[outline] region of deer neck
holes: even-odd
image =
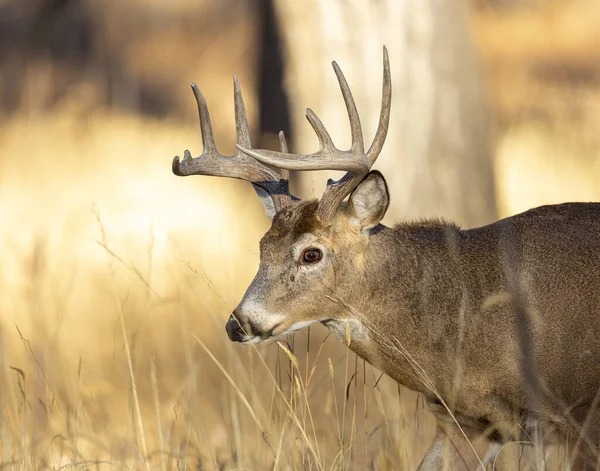
[[[400,225],[393,228],[383,228],[372,236],[367,249],[363,272],[359,281],[343,300],[348,318],[324,323],[330,331],[360,356],[397,381],[415,390],[430,394],[430,389],[424,385],[421,370],[430,371],[439,367],[437,359],[450,352],[454,347],[443,338],[443,332],[433,332],[428,323],[443,316],[446,322],[457,319],[459,306],[452,301],[457,299],[456,286],[452,281],[456,275],[456,251],[460,249],[461,232],[455,225],[433,222],[417,225]]]

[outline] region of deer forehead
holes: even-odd
[[[324,224],[319,221],[316,211],[319,203],[315,200],[296,204],[281,211],[276,214],[273,220],[272,225],[261,241],[261,249],[266,250],[275,246],[279,247],[283,244],[288,246],[298,240],[306,234],[312,234],[317,236],[325,232],[326,228]]]
[[[353,245],[356,240],[357,231],[353,230],[344,211],[340,211],[334,220],[327,224],[320,221],[317,213],[318,201],[303,202],[286,209],[276,215],[270,228],[261,241],[261,253],[275,255],[276,253],[291,252],[295,257],[304,249],[311,246],[328,249],[334,252],[342,251],[344,247]]]
[[[310,232],[314,233],[325,228],[325,225],[320,221],[317,213],[318,209],[318,200],[307,200],[286,208],[276,214],[273,220],[272,225],[267,235],[280,236],[291,234],[294,238],[301,234]]]

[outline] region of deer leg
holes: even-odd
[[[434,441],[419,465],[417,471],[426,471],[459,470],[470,471],[476,469],[481,463],[468,441],[463,434],[457,427],[453,426],[442,427],[438,426],[437,433]]]

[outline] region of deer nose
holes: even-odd
[[[245,339],[246,335],[241,326],[237,318],[232,314],[228,320],[225,327],[227,333],[230,340],[234,342],[240,342]]]

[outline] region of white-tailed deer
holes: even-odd
[[[205,100],[196,85],[192,86],[198,105],[204,152],[194,159],[186,149],[184,160],[173,159],[173,172],[178,175],[212,175],[250,180],[259,195],[273,224],[260,243],[260,265],[256,276],[225,327],[230,340],[242,343],[258,343],[320,322],[344,341],[348,331],[352,350],[398,382],[424,395],[438,419],[438,436],[421,463],[420,469],[443,468],[442,450],[450,445],[452,469],[482,465],[466,438],[485,435],[492,451],[506,441],[539,439],[543,443],[565,443],[573,468],[595,467],[600,441],[600,252],[600,203],[573,203],[539,207],[480,228],[463,230],[453,224],[435,220],[384,227],[380,222],[388,208],[389,194],[383,175],[370,169],[381,151],[388,129],[391,99],[391,81],[387,52],[384,48],[383,99],[378,129],[370,148],[365,151],[358,112],[347,83],[337,64],[333,63],[350,120],[352,144],[348,151],[337,150],[319,118],[309,109],[306,115],[319,140],[320,150],[310,155],[289,154],[282,135],[280,152],[252,149],[242,96],[235,77],[234,90],[238,152],[231,158],[217,153]],[[289,194],[288,170],[347,170],[339,181],[329,181],[321,200],[300,201]]]

